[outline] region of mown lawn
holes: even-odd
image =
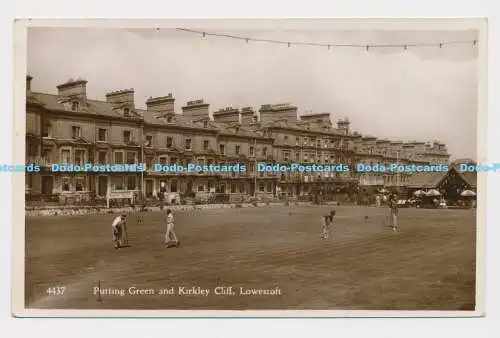
[[[326,214],[328,207],[282,207],[209,210],[176,213],[176,229],[182,243],[180,248],[164,249],[162,242],[164,227],[162,213],[138,213],[130,216],[128,230],[131,247],[116,250],[111,246],[110,225],[114,215],[62,217],[31,217],[26,219],[26,306],[33,308],[96,309],[215,309],[219,310],[268,309],[287,309],[360,310],[364,309],[405,310],[473,310],[475,302],[475,249],[476,227],[475,217],[470,210],[441,210],[401,209],[400,214],[401,231],[395,235],[386,225],[386,209],[341,206],[336,208],[335,239],[321,240],[319,216]],[[232,286],[234,291],[240,288],[267,289],[278,287],[282,295],[214,295],[215,286]],[[155,290],[155,295],[103,295],[99,300],[93,289],[100,283],[101,288],[126,289],[132,287]],[[181,286],[206,288],[212,292],[207,296],[187,295],[158,295],[157,290]],[[63,296],[47,295],[47,287],[64,286],[65,292]]]

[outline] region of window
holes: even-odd
[[[72,103],[72,111],[78,112],[79,110],[79,102],[75,101],[73,102]]]
[[[286,134],[284,137],[284,143],[287,144],[288,144],[288,137]]]
[[[69,177],[63,177],[62,182],[62,191],[70,191],[70,181]]]
[[[286,161],[290,160],[289,159],[289,155],[290,155],[288,151],[284,151],[283,154],[283,159]]]
[[[107,130],[102,128],[99,128],[98,133],[98,141],[99,141],[103,142],[107,140]]]
[[[199,185],[198,188],[198,192],[204,192],[205,188],[205,186],[203,185]]]
[[[49,163],[51,163],[51,160],[52,150],[47,148],[45,149],[43,149],[42,157]]]
[[[204,128],[208,128],[208,121],[203,121],[203,126]]]
[[[250,156],[254,156],[255,155],[254,152],[255,154],[254,148],[252,145],[249,149],[249,154]]]
[[[240,153],[241,147],[238,145],[236,145],[235,148],[235,152],[238,156]]]
[[[259,191],[261,192],[265,192],[265,186],[262,182],[259,186]]]
[[[127,130],[123,131],[123,139],[125,143],[129,143],[131,139],[131,132]]]
[[[173,141],[172,137],[167,137],[166,142],[166,144],[167,148],[171,148],[173,143]]]
[[[208,190],[210,193],[213,189],[214,191],[214,188],[215,186],[213,181],[209,181],[208,184]]]
[[[160,158],[159,156],[159,163],[162,165],[166,165],[167,163],[167,158],[165,156],[161,156]]]
[[[135,190],[136,188],[136,177],[134,176],[127,176],[127,190]]]
[[[26,151],[28,156],[36,156],[37,154],[37,153],[34,142],[32,142],[31,138],[27,140],[26,145]]]
[[[118,151],[114,153],[114,163],[117,164],[123,164],[124,160],[123,157],[123,152],[119,151]]]
[[[71,162],[70,159],[70,150],[66,149],[61,151],[61,162],[64,164],[69,164]]]
[[[79,165],[83,165],[84,163],[85,158],[84,160],[85,151],[83,150],[75,150],[75,164]]]
[[[100,164],[105,164],[107,161],[107,152],[103,151],[100,151],[98,155],[98,160]]]
[[[159,191],[161,192],[165,192],[167,191],[166,186],[166,181],[164,180],[160,180],[160,187]]]
[[[268,193],[272,192],[272,183],[268,182],[270,183],[267,183],[267,191]]]
[[[177,180],[173,180],[172,179],[171,184],[170,192],[177,192],[178,187],[177,186]]]
[[[135,157],[135,152],[127,152],[126,155],[126,163],[129,164],[134,164],[136,160]]]
[[[124,108],[124,116],[127,117],[128,117],[130,113],[130,109],[128,108]]]
[[[267,147],[264,147],[262,150],[262,154],[263,156],[267,156]]]
[[[252,173],[255,171],[255,165],[254,163],[250,163],[249,166],[249,172]]]
[[[77,177],[76,179],[75,186],[75,190],[78,191],[84,191],[85,183],[85,178],[83,177]]]
[[[44,122],[42,130],[42,136],[45,137],[51,137],[51,124],[48,122]]]
[[[81,134],[81,130],[80,127],[76,126],[73,126],[72,129],[72,138],[75,139],[80,138]]]
[[[190,140],[189,138],[185,140],[185,150],[191,150],[191,138]]]
[[[112,184],[113,190],[122,190],[124,189],[123,182],[123,176],[112,176]]]
[[[33,175],[25,175],[25,187],[29,189],[32,189],[33,185]]]
[[[300,160],[300,152],[296,152],[295,154],[295,158],[298,163]]]
[[[177,164],[177,158],[175,157],[171,157],[170,159],[170,163],[175,164]]]
[[[317,147],[321,147],[321,140],[317,140]]]
[[[171,116],[167,116],[166,121],[167,119],[167,123],[172,123],[173,121],[173,117]]]
[[[209,149],[209,142],[208,140],[204,140],[203,143],[203,150],[205,150],[205,151]]]
[[[245,193],[245,185],[244,183],[240,183],[239,186],[239,193]]]
[[[231,193],[236,193],[236,185],[237,184],[233,183],[231,185]]]
[[[152,145],[152,141],[153,137],[151,135],[147,135],[146,138],[146,147],[151,147]]]
[[[225,154],[225,145],[220,145],[220,154]]]
[[[300,143],[300,137],[296,137],[295,145],[296,143],[297,147]]]

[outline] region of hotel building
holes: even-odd
[[[319,190],[334,199],[359,190],[370,191],[384,187],[404,187],[409,174],[394,175],[355,173],[355,163],[448,164],[449,156],[444,143],[407,142],[387,140],[352,132],[348,118],[339,119],[333,124],[329,113],[298,115],[298,108],[290,104],[265,104],[255,111],[251,106],[238,109],[228,107],[210,113],[210,105],[202,100],[189,101],[182,108],[182,113],[175,113],[175,96],[151,97],[145,103],[146,109],[136,108],[133,88],[106,93],[104,101],[87,98],[87,81],[82,79],[70,80],[57,86],[57,93],[40,93],[31,91],[32,76],[26,77],[26,162],[40,165],[43,171],[36,173],[26,173],[26,198],[32,200],[84,203],[100,199],[117,192],[128,192],[145,199],[157,199],[160,195],[175,203],[189,195],[206,202],[212,196],[225,196],[227,201],[244,201],[252,198],[295,197],[304,196]],[[263,173],[256,170],[259,162],[278,164],[302,163],[307,164],[347,164],[352,169],[348,172],[322,173]],[[50,171],[51,163],[145,164],[145,172],[109,172],[59,173]],[[247,171],[222,173],[154,172],[151,166],[156,163],[239,164],[245,165]]]

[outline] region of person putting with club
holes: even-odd
[[[395,193],[390,197],[389,201],[389,205],[391,218],[391,222],[392,230],[395,232],[399,231],[398,230],[398,199],[396,194]]]
[[[116,217],[113,221],[112,226],[113,242],[113,246],[117,249],[127,243],[128,239],[126,233],[126,220],[127,216],[126,214],[122,214],[122,215]]]
[[[167,248],[172,247],[177,247],[181,244],[180,243],[175,233],[174,226],[174,217],[172,211],[168,208],[166,212],[166,216],[167,230],[165,236],[165,245]]]
[[[324,239],[330,238],[329,237],[331,231],[330,227],[333,223],[333,219],[336,213],[335,210],[331,210],[329,214],[330,215],[323,216],[321,220],[322,228],[321,238]],[[332,238],[334,238],[333,235]]]

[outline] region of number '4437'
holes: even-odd
[[[49,295],[60,296],[64,295],[64,294],[66,287],[62,286],[58,286],[54,287],[48,287],[46,291],[47,294]]]

